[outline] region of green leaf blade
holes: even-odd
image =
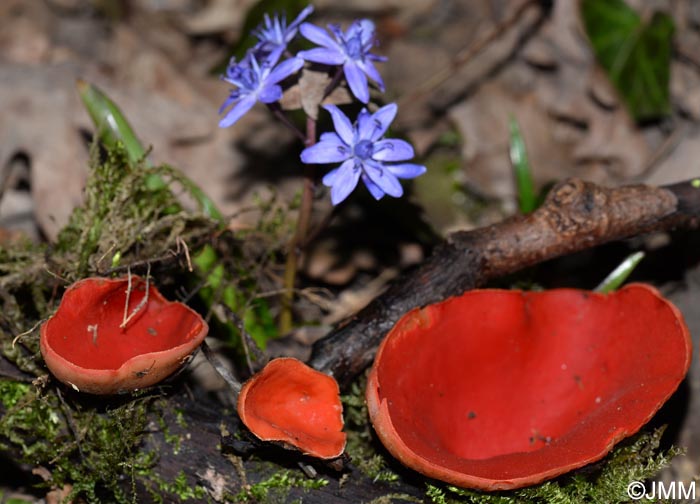
[[[601,293],[610,293],[618,289],[625,281],[644,257],[645,253],[641,251],[628,255],[594,290]]]
[[[117,105],[103,92],[97,87],[83,80],[79,79],[76,83],[80,97],[97,130],[100,141],[107,147],[114,148],[119,142],[123,145],[131,163],[136,164],[144,162],[147,167],[151,166],[146,157],[147,153],[128,121]],[[223,223],[225,219],[223,215],[215,204],[200,187],[187,177],[182,176],[179,181],[195,200],[204,214],[213,219]],[[159,175],[153,174],[146,179],[148,188],[155,191],[166,187],[166,183]]]
[[[581,6],[584,26],[598,61],[605,70],[612,83],[625,103],[633,118],[637,121],[654,120],[669,114],[671,110],[669,87],[672,37],[675,29],[672,18],[665,13],[657,12],[647,21],[622,0],[583,0]]]
[[[511,117],[510,124],[510,146],[509,153],[514,172],[519,204],[519,209],[522,214],[526,214],[530,213],[536,209],[538,205],[538,199],[535,193],[533,180],[531,170],[523,137],[519,126],[516,120]]]

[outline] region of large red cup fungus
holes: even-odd
[[[47,366],[57,379],[82,392],[97,394],[111,394],[139,389],[153,385],[175,372],[202,342],[208,331],[207,323],[194,311],[182,303],[169,301],[143,279],[134,275],[117,279],[89,278],[77,282],[67,289],[55,314],[42,325],[40,332],[40,349]]]
[[[486,490],[511,489],[538,483],[602,458],[617,442],[641,429],[675,390],[689,369],[691,350],[690,335],[679,310],[648,285],[634,284],[608,295],[570,289],[530,292],[495,290],[472,291],[443,302],[409,312],[392,329],[380,347],[368,381],[366,396],[371,420],[381,441],[398,460],[422,474],[459,486]]]
[[[239,395],[237,408],[240,418],[252,433],[261,440],[278,442],[286,446],[295,448],[305,454],[324,459],[333,459],[343,454],[347,438],[343,430],[342,405],[340,400],[338,383],[331,377],[316,370],[293,358],[278,358],[269,362],[263,369],[244,384]]]

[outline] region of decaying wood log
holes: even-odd
[[[654,231],[667,230],[679,227],[697,227],[700,222],[700,179],[662,187],[635,185],[613,188],[606,188],[576,179],[568,179],[556,185],[540,208],[528,216],[517,216],[484,228],[454,233],[417,268],[396,280],[385,292],[343,325],[315,344],[309,364],[319,370],[332,374],[342,386],[347,386],[355,376],[371,364],[378,345],[384,336],[400,317],[410,309],[436,302],[482,285],[488,280],[514,272],[541,262],[608,242]]]

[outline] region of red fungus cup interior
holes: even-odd
[[[640,429],[676,389],[688,370],[691,352],[690,336],[679,311],[649,286],[634,284],[608,295],[570,289],[535,292],[479,290],[407,314],[397,323],[381,345],[370,375],[366,393],[371,421],[388,450],[405,464],[421,473],[459,486],[489,490],[517,488],[537,483],[602,458],[616,442]]]
[[[57,311],[41,328],[41,350],[47,366],[58,379],[79,390],[99,394],[110,394],[150,386],[173,373],[202,342],[208,331],[207,325],[199,315],[184,304],[166,300],[153,285],[148,285],[144,279],[133,276],[119,279],[89,278],[77,282],[67,289]]]

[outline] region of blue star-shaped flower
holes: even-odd
[[[348,117],[334,105],[323,106],[331,115],[336,132],[323,133],[318,143],[303,150],[300,157],[304,163],[311,164],[342,163],[323,177],[323,184],[331,188],[331,202],[336,205],[343,201],[355,188],[360,178],[376,200],[387,194],[396,198],[404,194],[399,178],[412,179],[426,172],[425,166],[409,163],[396,163],[411,159],[414,155],[413,147],[402,139],[382,139],[397,112],[397,104],[389,104],[379,109],[372,115],[365,108],[359,113],[356,123],[352,124]]]
[[[276,66],[268,60],[264,60],[260,64],[254,53],[250,52],[239,62],[232,59],[222,79],[236,86],[219,110],[220,115],[228,108],[232,107],[219,122],[219,127],[227,127],[232,125],[251,109],[256,102],[271,103],[278,101],[282,96],[282,89],[279,82],[296,72],[303,66],[304,62],[301,58],[289,58]]]
[[[299,29],[303,36],[321,47],[299,52],[297,56],[307,61],[329,65],[342,65],[347,82],[354,96],[363,103],[369,103],[368,77],[377,83],[380,90],[384,92],[384,83],[379,73],[375,67],[372,61],[386,61],[386,57],[369,53],[375,44],[375,28],[373,23],[368,19],[353,22],[344,34],[338,25],[329,25],[329,29],[335,38],[330,37],[326,30],[309,23],[302,24]]]
[[[265,59],[272,64],[276,63],[291,41],[296,35],[300,24],[313,12],[313,6],[309,5],[287,26],[286,15],[275,15],[271,18],[267,13],[264,16],[264,22],[260,25],[252,32],[259,40],[253,48],[257,55],[259,61]]]

